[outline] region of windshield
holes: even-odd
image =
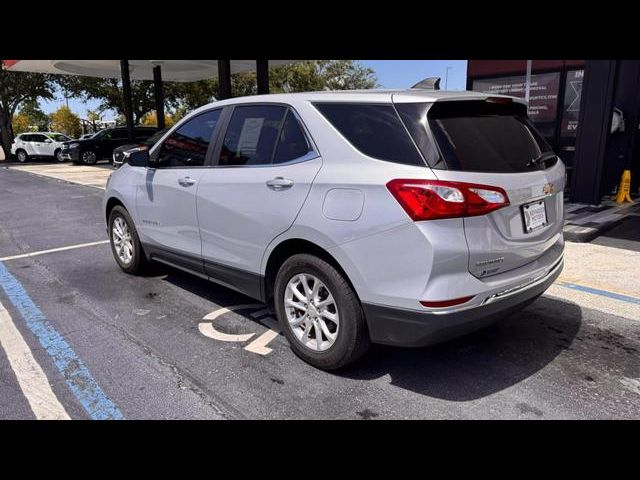
[[[551,148],[535,129],[526,116],[526,108],[522,104],[504,103],[494,103],[482,101],[453,101],[451,102],[437,102],[431,105],[425,104],[397,104],[398,110],[405,123],[413,123],[406,128],[416,137],[427,137],[426,126],[429,126],[440,154],[435,162],[429,162],[433,168],[466,171],[505,173],[523,172],[547,168],[558,160],[552,156],[547,161],[538,163],[530,161],[540,157],[542,153],[552,152]],[[424,138],[415,138],[419,147],[428,143]],[[426,158],[430,152],[423,152]]]
[[[169,129],[170,128],[166,128],[156,133],[144,141],[143,143],[147,145],[152,146],[156,144]]]
[[[62,134],[48,134],[47,136],[55,141],[59,142],[63,142],[71,140],[72,139]]]
[[[96,139],[98,140],[103,138],[111,131],[109,130],[101,130],[91,137],[92,139]]]

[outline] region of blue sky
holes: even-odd
[[[361,60],[362,63],[375,71],[379,84],[384,88],[408,88],[424,78],[431,77],[441,77],[441,88],[445,89],[446,68],[451,67],[448,71],[447,90],[465,90],[466,84],[467,60]],[[87,102],[69,98],[69,107],[82,118],[86,118],[86,111],[96,109],[100,103],[96,101]],[[45,113],[53,112],[65,103],[64,97],[60,94],[55,101],[41,101],[41,107]],[[105,120],[112,118],[114,114],[106,112],[104,116]]]

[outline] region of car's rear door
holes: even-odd
[[[439,101],[432,104],[421,103],[396,103],[396,109],[414,137],[420,137],[422,129],[438,148],[431,166],[438,179],[499,187],[507,192],[509,205],[487,214],[464,218],[464,227],[469,249],[469,272],[481,278],[511,270],[535,261],[547,253],[556,258],[562,247],[564,166],[527,119],[525,106],[507,99],[488,98],[488,100],[456,101]],[[537,158],[547,159],[536,163]]]
[[[31,151],[27,150],[30,155],[39,156],[44,156],[48,155],[47,144],[45,143],[47,139],[46,135],[38,134],[32,134],[29,144],[29,147]]]
[[[228,285],[257,296],[258,278],[262,257],[269,243],[292,225],[305,200],[314,178],[321,166],[322,160],[295,111],[286,105],[274,104],[242,104],[234,106],[216,151],[213,167],[205,171],[198,186],[197,207],[205,268],[208,275]]]

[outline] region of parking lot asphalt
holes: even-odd
[[[202,318],[224,307],[256,304],[255,300],[168,267],[157,267],[151,276],[141,277],[125,275],[117,266],[106,243],[15,259],[15,255],[107,240],[99,189],[38,176],[11,169],[0,169],[0,259],[0,301],[7,312],[4,321],[14,323],[69,418],[184,419],[433,419],[456,418],[535,419],[640,418],[640,319],[597,302],[583,303],[578,296],[592,294],[559,287],[518,313],[483,331],[440,345],[416,350],[376,346],[359,362],[338,372],[328,373],[312,368],[293,355],[283,335],[268,335],[273,323],[263,305],[227,312],[212,319]],[[37,418],[32,405],[42,399],[42,389],[9,360],[16,348],[4,342],[0,351],[0,418]],[[236,341],[235,335],[253,334],[250,339]]]

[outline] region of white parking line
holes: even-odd
[[[0,258],[0,261],[5,261],[18,259],[32,257],[46,254],[75,249],[105,244],[109,243],[109,240],[102,240],[104,241],[99,241],[80,244],[50,249],[27,253],[4,257]]]
[[[70,418],[66,411],[55,395],[44,372],[33,356],[27,344],[13,322],[8,312],[0,302],[0,346],[3,347],[20,387],[37,419],[42,420],[69,420]]]

